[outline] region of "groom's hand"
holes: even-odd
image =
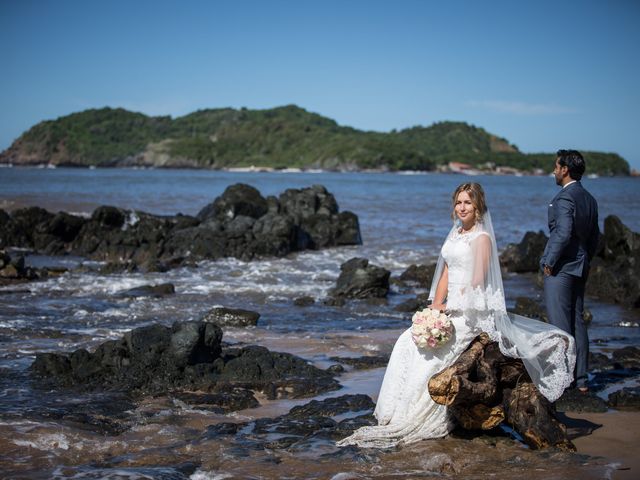
[[[545,276],[551,276],[552,272],[552,268],[548,265],[544,265],[543,271]]]

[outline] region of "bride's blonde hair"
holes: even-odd
[[[454,221],[456,220],[455,207],[458,195],[462,192],[467,192],[476,211],[476,221],[481,223],[483,216],[487,210],[485,195],[482,186],[478,183],[472,182],[470,183],[464,183],[458,186],[454,192],[452,198],[453,207],[451,216]]]

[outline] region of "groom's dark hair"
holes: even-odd
[[[557,151],[557,161],[560,166],[567,166],[569,175],[573,180],[581,180],[586,168],[584,159],[580,152],[573,150],[566,150],[562,149]]]

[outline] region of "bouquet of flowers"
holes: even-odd
[[[435,348],[448,342],[452,337],[454,330],[453,324],[447,315],[443,312],[429,308],[424,309],[413,314],[411,331],[412,337],[416,345],[421,348]]]

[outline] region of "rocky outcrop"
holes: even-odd
[[[545,248],[548,238],[542,231],[536,232],[527,232],[519,244],[509,244],[504,250],[500,256],[500,265],[508,271],[517,273],[532,272],[536,272],[540,270],[539,263]]]
[[[429,292],[417,294],[415,298],[411,298],[401,303],[394,307],[394,310],[401,312],[415,312],[423,309],[428,307],[432,303],[429,299]]]
[[[386,367],[389,361],[389,356],[381,355],[375,356],[349,357],[330,357],[330,360],[345,364],[356,370],[365,370]]]
[[[7,285],[37,280],[45,279],[53,276],[57,276],[67,271],[65,268],[34,268],[26,265],[25,254],[10,254],[6,251],[0,250],[0,285]]]
[[[152,285],[145,285],[122,291],[117,293],[116,296],[127,297],[161,297],[175,293],[175,286],[169,282],[164,284]]]
[[[283,256],[295,251],[362,243],[357,215],[350,212],[339,212],[335,198],[323,186],[317,185],[308,188],[287,190],[278,197],[263,198],[259,191],[249,185],[237,184],[227,188],[223,194],[201,210],[196,217],[182,215],[170,216],[159,216],[107,206],[98,207],[88,219],[61,212],[56,215],[36,206],[9,213],[0,210],[0,248],[11,246],[30,248],[45,254],[74,254],[97,260],[132,265],[143,270],[162,271],[186,262],[232,256],[245,260],[263,256]]]
[[[632,231],[622,223],[618,217],[611,215],[605,219],[600,251],[593,260],[587,284],[587,294],[595,296],[603,300],[622,304],[626,306],[640,308],[640,234]]]
[[[632,231],[622,223],[617,216],[611,215],[604,219],[604,230],[596,254],[591,263],[589,277],[586,294],[610,302],[619,303],[626,306],[640,308],[640,239],[640,234]],[[539,272],[539,262],[548,238],[543,232],[527,232],[519,244],[509,244],[502,253],[500,257],[500,263],[505,270],[518,273],[531,272]],[[538,283],[543,282],[539,277]]]
[[[510,311],[516,314],[526,317],[539,320],[549,324],[549,321],[546,307],[538,301],[527,297],[517,297],[514,308]],[[586,325],[590,324],[593,319],[593,315],[590,309],[584,306],[583,313],[583,320]]]
[[[621,390],[614,392],[608,396],[608,401],[611,406],[619,409],[640,410],[640,387],[626,387]]]
[[[112,390],[131,392],[135,394],[160,394],[182,392],[221,394],[217,397],[192,397],[199,403],[213,403],[221,408],[220,403],[240,404],[239,408],[253,402],[247,395],[252,391],[260,392],[270,399],[306,397],[339,388],[339,384],[330,373],[312,366],[303,359],[287,353],[272,352],[261,346],[233,347],[222,348],[222,331],[218,325],[205,322],[182,322],[169,327],[155,324],[135,329],[127,333],[120,339],[102,343],[92,354],[83,348],[69,354],[49,353],[38,353],[30,371],[37,378],[82,391]]]
[[[430,288],[435,271],[436,263],[428,265],[421,265],[411,264],[398,278],[398,280],[403,283],[408,283],[421,288]]]
[[[206,313],[200,321],[214,323],[221,327],[244,327],[257,325],[260,314],[252,311],[240,309],[234,309],[223,307],[215,307]]]
[[[287,414],[272,418],[264,418],[242,423],[219,423],[208,428],[205,437],[209,439],[219,438],[230,444],[262,450],[266,448],[271,450],[295,448],[310,448],[320,440],[335,442],[349,435],[359,427],[377,424],[372,414],[375,405],[369,396],[359,394],[328,398],[321,401],[314,400],[304,405],[294,407]]]
[[[602,392],[606,390],[610,390],[612,386],[634,383],[640,374],[640,348],[633,346],[627,346],[613,351],[609,356],[602,353],[590,353],[589,362],[590,378],[588,384],[589,394],[580,393],[577,389],[568,389],[556,403],[556,407],[560,411],[589,412],[601,412],[606,411],[607,407],[638,410],[640,406],[640,389],[636,387],[625,387],[608,394],[608,402],[601,398]]]
[[[341,272],[337,281],[336,287],[331,291],[331,295],[335,297],[353,298],[357,299],[370,298],[384,298],[388,293],[390,272],[384,268],[369,264],[369,260],[362,258],[353,258],[341,265]]]

